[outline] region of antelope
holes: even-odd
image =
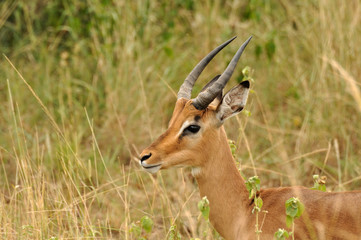
[[[243,81],[223,95],[223,89],[231,77],[242,53],[252,37],[243,43],[236,53],[224,72],[210,81],[202,90],[196,98],[191,99],[191,92],[195,82],[212,58],[237,37],[233,37],[216,48],[200,61],[186,78],[180,88],[172,117],[166,131],[148,147],[142,151],[139,160],[140,165],[149,173],[155,173],[159,170],[174,167],[191,167],[194,176],[198,184],[201,197],[206,196],[210,203],[210,219],[211,223],[221,236],[228,240],[239,239],[256,239],[255,226],[255,216],[252,212],[254,204],[246,188],[245,183],[238,170],[229,147],[223,124],[225,120],[242,111],[247,101],[250,85],[249,81]],[[361,239],[361,191],[337,192],[325,192],[294,186],[262,189],[257,193],[263,200],[263,209],[267,211],[261,230],[261,239],[273,239],[274,233],[280,228],[286,228],[285,201],[292,197],[298,197],[305,206],[305,210],[301,217],[295,220],[295,239]]]

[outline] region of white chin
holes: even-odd
[[[148,172],[153,174],[159,171],[161,167],[162,166],[154,166],[156,167],[146,168],[143,167],[144,170]]]
[[[160,170],[162,164],[157,164],[151,165],[153,164],[148,164],[145,162],[143,162],[139,161],[139,163],[143,168],[146,171],[153,174]]]

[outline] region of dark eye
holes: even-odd
[[[200,130],[200,126],[196,125],[192,125],[188,126],[188,127],[184,129],[183,133],[185,134],[190,132],[191,133],[196,133]]]

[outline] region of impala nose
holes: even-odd
[[[150,158],[152,154],[150,153],[146,155],[143,155],[140,160],[142,162]]]

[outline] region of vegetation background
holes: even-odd
[[[241,114],[224,124],[229,136],[236,144],[235,156],[244,177],[259,175],[262,187],[297,185],[312,186],[312,174],[327,175],[327,189],[333,191],[361,189],[361,81],[361,4],[360,0],[340,1],[314,0],[310,1],[262,0],[229,1],[193,0],[156,1],[144,0],[53,0],[3,0],[0,4],[0,168],[0,239],[7,239],[151,239],[171,239],[184,238],[220,239],[201,217],[196,205],[200,199],[195,181],[191,176],[189,169],[172,169],[160,172],[153,176],[142,171],[134,160],[140,151],[165,130],[176,99],[175,94],[186,76],[198,61],[216,46],[237,34],[237,39],[216,57],[197,82],[194,94],[210,79],[223,71],[237,49],[250,35],[254,37],[244,53],[228,88],[242,79],[242,68],[249,65],[253,70],[252,92],[247,107],[248,114]],[[147,215],[154,223],[153,229],[140,228],[140,219]]]

